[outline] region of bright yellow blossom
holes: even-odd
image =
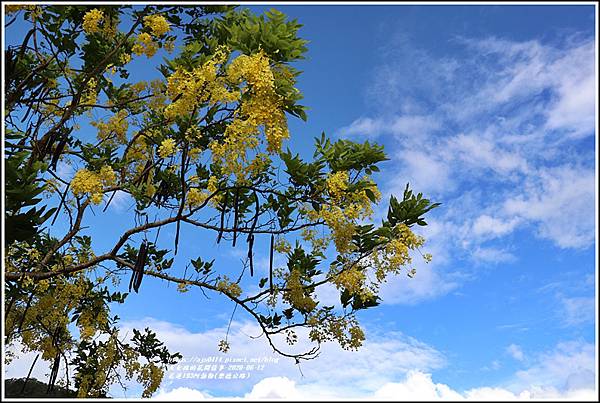
[[[96,33],[100,31],[99,23],[103,21],[104,17],[104,13],[100,10],[96,9],[92,9],[85,14],[83,18],[83,30],[88,34],[92,34]]]
[[[138,35],[136,42],[132,48],[132,52],[139,56],[145,54],[148,58],[152,57],[156,53],[158,49],[158,45],[153,41],[151,36],[147,33],[143,32]]]
[[[177,150],[177,148],[176,143],[174,139],[169,138],[164,140],[163,141],[158,150],[159,156],[162,158],[166,158],[174,154]]]
[[[153,35],[157,36],[161,36],[170,30],[170,25],[163,15],[151,15],[149,16],[145,16],[143,20],[144,22],[144,26],[150,28],[152,31]]]
[[[105,166],[101,168],[100,172],[95,172],[84,169],[79,170],[75,175],[71,182],[71,189],[75,195],[79,196],[86,193],[90,195],[90,200],[95,204],[99,204],[102,202],[103,192],[103,187],[113,185],[116,179],[116,175],[110,166]]]

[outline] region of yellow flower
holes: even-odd
[[[102,21],[104,17],[104,13],[97,9],[92,9],[85,14],[83,18],[83,30],[88,34],[92,34],[100,31],[98,24]]]
[[[274,245],[274,250],[280,253],[289,253],[291,250],[291,246],[288,241],[284,238],[282,237],[278,237],[275,242]]]
[[[187,194],[186,198],[186,202],[189,207],[192,208],[199,206],[207,199],[208,195],[207,193],[203,192],[202,192],[197,188],[190,188]]]
[[[88,81],[85,89],[82,95],[81,103],[87,105],[95,105],[97,102],[97,93],[96,86],[97,88],[97,83],[96,79],[92,77]]]
[[[191,160],[194,161],[199,157],[202,151],[200,148],[194,147],[190,149],[188,154]]]
[[[339,171],[332,174],[329,174],[326,181],[326,185],[330,196],[335,202],[339,202],[344,194],[344,193],[348,187],[349,176],[347,171]]]
[[[229,279],[225,274],[217,283],[216,286],[217,290],[229,295],[236,297],[238,297],[242,294],[242,290],[238,284],[231,281]]]
[[[168,138],[170,139],[165,139],[161,144],[158,151],[160,157],[162,158],[166,158],[174,154],[177,150],[176,143],[174,139]]]
[[[170,30],[170,23],[166,20],[164,16],[160,15],[152,15],[144,17],[144,26],[149,27],[152,31],[153,35],[157,36],[161,36]]]
[[[121,53],[120,59],[119,57],[120,62],[124,65],[130,62],[132,58],[131,55],[132,54],[124,53],[122,55]]]
[[[116,139],[119,143],[124,144],[127,142],[126,135],[129,125],[127,118],[129,113],[123,108],[110,118],[108,122],[96,121],[90,123],[98,129],[98,138],[102,140],[110,139],[115,140],[112,135],[116,135]]]
[[[116,180],[116,175],[110,166],[103,166],[98,173],[84,169],[79,170],[75,175],[71,182],[71,189],[76,196],[89,193],[91,202],[95,204],[101,204],[103,197],[103,187],[112,185]]]
[[[153,56],[158,50],[158,45],[153,41],[151,36],[147,33],[143,32],[138,35],[137,41],[132,48],[132,52],[139,56],[145,53],[148,58]]]
[[[283,299],[288,302],[297,309],[307,312],[314,310],[317,304],[305,291],[302,285],[300,271],[294,268],[287,276],[287,289],[283,295]]]
[[[363,272],[356,268],[352,268],[341,272],[336,276],[334,277],[333,282],[335,284],[340,288],[343,288],[347,290],[352,294],[356,294],[360,293],[363,287],[366,277]]]

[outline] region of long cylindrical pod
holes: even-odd
[[[222,238],[224,227],[224,218],[228,200],[228,193],[229,192],[225,191],[224,199],[223,208],[221,212],[220,223],[220,228],[217,240],[217,244],[220,243],[221,238]]]
[[[137,275],[133,285],[134,291],[137,293],[141,284],[144,272],[144,268],[146,264],[147,254],[148,249],[147,246],[147,241],[144,241],[141,246],[139,255],[138,256],[138,260],[136,263],[136,269]]]
[[[273,265],[274,245],[274,234],[271,234],[270,251],[270,255],[269,276],[269,281],[270,291],[272,294],[273,290]]]
[[[248,248],[248,257],[249,261],[250,273],[251,277],[252,277],[254,273],[253,260],[253,250],[254,236],[251,232],[248,237],[247,241],[249,245]]]
[[[233,237],[233,245],[231,246],[235,247],[236,246],[237,234],[238,216],[239,212],[239,205],[238,207],[239,201],[239,188],[235,190],[234,207],[234,215],[233,232],[234,230]]]

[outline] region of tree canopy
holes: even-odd
[[[373,218],[382,196],[371,176],[387,158],[381,145],[329,139],[323,132],[314,139],[314,156],[309,160],[287,148],[288,118],[308,119],[296,84],[300,71],[293,66],[307,52],[307,42],[298,36],[301,25],[275,9],[258,16],[246,9],[229,6],[6,5],[5,36],[11,39],[5,50],[5,200],[5,343],[36,352],[52,364],[49,389],[56,383],[75,388],[81,397],[103,396],[123,378],[141,383],[144,397],[151,396],[161,383],[166,366],[176,362],[182,355],[170,352],[151,329],[135,330],[131,340],[119,334],[119,318],[110,311],[111,304],[125,304],[130,292],[145,292],[141,280],[175,282],[180,293],[195,287],[233,300],[238,311],[254,319],[275,352],[298,361],[317,357],[321,344],[333,340],[346,349],[359,349],[365,337],[355,314],[379,304],[379,288],[388,276],[406,272],[412,278],[411,257],[425,241],[411,230],[414,225],[426,225],[424,214],[439,205],[407,188],[400,198],[391,197],[386,217],[377,224]],[[221,272],[216,262],[201,255],[185,262],[177,256],[182,225],[213,234],[215,241],[246,250],[236,279]],[[91,246],[97,231],[86,224],[90,215],[112,214],[108,208],[116,195],[126,193],[134,200],[130,229],[114,237],[111,247],[103,251]],[[137,58],[154,60],[161,76],[151,81],[138,81],[129,64]],[[315,291],[328,283],[339,292],[340,306],[324,306]],[[256,253],[269,257],[269,275],[259,278],[254,268]],[[167,225],[175,228],[175,243],[165,248],[159,230]],[[27,29],[21,42],[12,44],[11,29],[20,24]],[[291,349],[301,335],[313,345],[301,352]],[[256,239],[268,239],[270,250],[256,251]],[[59,236],[49,230],[59,221],[68,229]],[[232,347],[225,338],[217,347],[225,353]],[[74,379],[59,376],[59,368],[74,372]],[[273,263],[277,254],[287,263],[280,267]],[[63,166],[72,167],[73,175],[65,174]],[[250,280],[257,286],[242,288]]]

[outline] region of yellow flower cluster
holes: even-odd
[[[137,162],[142,166],[139,166],[140,171],[137,173],[140,173],[144,166],[144,162],[148,159],[148,155],[151,148],[147,143],[145,135],[140,134],[133,135],[135,139],[131,144],[127,152],[126,156],[128,161]]]
[[[278,237],[275,241],[273,246],[274,250],[280,253],[289,253],[291,250],[291,246],[289,242],[284,238],[282,237]]]
[[[337,202],[341,201],[345,191],[347,190],[349,177],[348,171],[339,171],[328,175],[326,181],[326,185],[328,192],[330,196],[333,201]]]
[[[71,182],[71,189],[76,196],[78,196],[86,193],[90,195],[91,203],[98,204],[102,203],[103,194],[103,186],[110,186],[114,184],[116,180],[116,175],[110,166],[104,165],[99,172],[90,171],[86,169],[82,169],[77,172]]]
[[[207,190],[210,196],[211,195],[218,191],[219,182],[218,178],[213,175],[209,177],[207,185]],[[212,206],[217,207],[218,207],[223,198],[223,193],[213,196],[209,202]]]
[[[131,54],[127,53],[123,53],[119,58],[120,63],[121,63],[124,65],[128,63],[132,60],[132,58]]]
[[[236,102],[239,98],[239,94],[226,88],[226,83],[223,77],[218,75],[219,66],[226,61],[227,54],[223,48],[215,53],[213,57],[202,65],[193,69],[192,71],[188,71],[182,68],[177,69],[167,80],[167,87],[166,94],[172,99],[177,99],[165,108],[165,117],[169,119],[174,119],[179,116],[184,116],[190,113],[201,103],[209,102],[213,104],[219,102]]]
[[[220,291],[226,294],[233,296],[237,298],[242,294],[242,290],[238,284],[232,281],[225,275],[216,282],[216,288]]]
[[[355,225],[351,219],[346,215],[344,210],[341,207],[332,205],[324,205],[319,212],[312,210],[308,210],[308,216],[311,220],[315,221],[322,219],[331,231],[336,248],[339,253],[347,253],[352,251],[353,245],[350,243],[355,232]]]
[[[326,341],[337,340],[342,348],[348,350],[357,350],[361,345],[365,338],[364,332],[358,325],[358,323],[354,317],[340,317],[332,315],[320,309],[316,314],[310,317],[307,322],[311,328],[309,334],[309,338],[314,342],[322,343]]]
[[[151,35],[145,32],[138,34],[136,41],[132,48],[133,53],[139,56],[144,54],[150,59],[156,53],[158,49],[158,45],[153,41]]]
[[[168,41],[164,42],[163,48],[169,53],[171,53],[175,48],[175,41],[173,40],[166,40]]]
[[[398,274],[403,266],[409,265],[412,261],[410,251],[421,247],[425,242],[424,238],[415,234],[409,227],[404,224],[398,224],[395,229],[399,233],[398,237],[392,240],[382,248],[379,249],[370,256],[375,270],[375,275],[378,282],[384,282],[389,272],[390,273]]]
[[[170,30],[170,25],[163,15],[151,15],[143,18],[144,26],[151,29],[153,35],[158,37],[163,35]]]
[[[97,80],[92,77],[88,81],[85,89],[82,94],[81,102],[82,104],[91,106],[96,104],[98,95],[97,90]]]
[[[165,94],[166,88],[162,80],[157,79],[150,82],[149,86],[152,91],[152,97],[147,101],[147,105],[150,109],[154,111],[158,111],[164,109],[164,105],[167,98]]]
[[[288,302],[292,306],[297,309],[304,312],[310,312],[314,310],[317,304],[305,291],[302,284],[299,270],[294,269],[287,275],[286,290],[283,294],[283,299]]]
[[[160,146],[159,145],[158,153],[161,158],[167,158],[176,153],[177,152],[177,148],[175,140],[171,138],[170,138],[163,140]]]
[[[365,273],[358,268],[354,267],[349,269],[341,271],[340,273],[333,277],[333,282],[339,289],[343,288],[349,291],[351,295],[359,294],[363,293],[366,277]]]
[[[304,211],[309,220],[314,221],[323,220],[327,226],[331,231],[336,248],[339,253],[348,253],[353,251],[352,238],[355,232],[355,225],[357,220],[363,218],[368,218],[373,214],[372,203],[367,195],[365,190],[348,193],[345,192],[348,187],[348,173],[343,171],[332,174],[330,174],[326,182],[326,187],[331,198],[332,204],[323,205],[319,212],[311,208],[305,209]],[[374,183],[370,182],[369,188],[375,196],[376,201],[382,196]]]
[[[186,204],[191,208],[195,208],[203,204],[206,200],[209,194],[200,190],[197,188],[190,188],[186,196]]]
[[[138,380],[144,387],[142,394],[142,398],[147,398],[151,397],[153,393],[157,390],[161,383],[164,375],[164,370],[153,363],[151,361],[150,363],[143,365],[138,376]]]
[[[102,309],[96,312],[93,312],[90,310],[83,311],[80,315],[77,321],[77,325],[80,333],[80,337],[84,340],[88,340],[95,335],[98,329],[102,327],[108,323],[108,313],[106,309]]]
[[[127,110],[122,109],[112,116],[106,123],[101,120],[97,121],[92,121],[90,124],[98,129],[98,133],[97,135],[98,139],[121,144],[125,144],[127,140],[126,136],[129,125],[127,118],[128,114]]]
[[[84,31],[88,34],[92,34],[100,32],[99,24],[103,21],[104,17],[104,13],[100,10],[96,9],[92,9],[85,14],[83,18],[83,22],[82,26]]]
[[[197,162],[198,158],[199,158],[202,151],[200,148],[194,147],[189,150],[188,155],[191,161],[193,162]]]
[[[69,315],[80,302],[83,295],[89,291],[88,282],[85,278],[83,273],[78,273],[69,279],[61,278],[53,278],[51,288],[48,280],[35,284],[33,293],[35,297],[28,302],[28,309],[24,309],[25,304],[17,305],[7,314],[5,320],[7,339],[7,344],[11,343],[15,336],[19,336],[24,351],[36,351],[41,352],[42,359],[49,360],[54,358],[59,350],[67,350],[72,347],[73,339],[69,335],[68,327],[71,321]],[[65,337],[61,337],[58,346],[54,338],[54,331],[59,328]],[[29,329],[25,332],[14,332],[16,326],[20,326],[24,329]],[[89,309],[83,309],[82,314],[88,315]],[[7,256],[13,263],[17,263],[12,256]],[[52,333],[47,332],[51,327]]]
[[[323,236],[319,237],[317,231],[313,229],[308,228],[304,228],[301,232],[302,239],[311,243],[312,249],[314,254],[322,253],[326,249],[328,244],[330,240],[330,236]]]
[[[271,161],[262,157],[260,153],[252,160],[248,161],[247,151],[258,148],[260,141],[260,135],[263,130],[266,140],[266,148],[269,153],[279,152],[283,140],[289,137],[289,133],[281,97],[276,93],[273,73],[270,66],[270,61],[262,51],[252,55],[241,55],[236,58],[227,66],[226,75],[226,81],[232,86],[240,88],[245,97],[241,103],[234,119],[226,128],[224,139],[219,142],[212,142],[210,146],[213,160],[223,166],[226,174],[234,174],[238,180],[245,181],[250,176],[255,176],[268,167]]]
[[[289,138],[289,133],[281,97],[275,91],[274,77],[268,57],[261,51],[253,55],[242,55],[238,57],[228,66],[227,72],[229,81],[240,84],[244,79],[248,86],[245,90],[250,91],[252,96],[241,104],[241,115],[246,117],[251,124],[257,127],[263,125],[267,142],[267,150],[273,154],[279,151],[283,140]]]

